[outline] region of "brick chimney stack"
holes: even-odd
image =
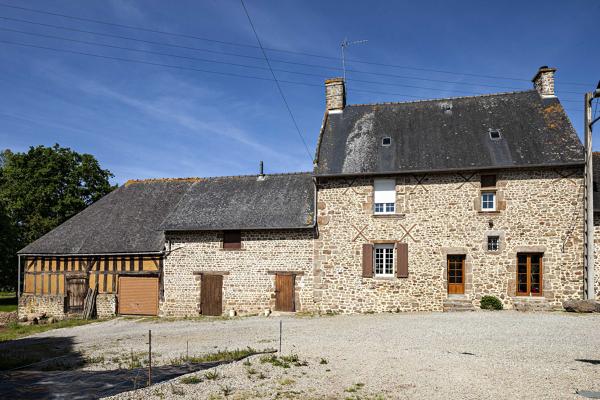
[[[328,112],[342,112],[345,106],[346,102],[345,90],[345,86],[343,78],[333,78],[325,80],[326,96],[326,108]]]
[[[547,66],[541,66],[538,71],[532,80],[534,87],[542,97],[555,97],[554,84],[554,74],[557,68],[551,68]]]

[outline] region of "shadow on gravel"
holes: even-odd
[[[583,362],[584,363],[588,363],[594,365],[600,365],[600,360],[596,359],[576,359],[575,361]]]
[[[82,354],[74,349],[74,338],[68,337],[45,337],[39,338],[33,337],[0,342],[0,371],[5,371],[17,369],[32,368],[39,370],[65,370],[72,369],[83,366],[85,362]]]
[[[0,398],[27,399],[96,399],[102,397],[115,395],[127,391],[138,389],[147,386],[147,368],[136,368],[105,371],[31,371],[27,370],[0,372]],[[175,378],[179,376],[239,360],[204,363],[193,363],[176,366],[161,366],[152,368],[152,382],[157,383]]]

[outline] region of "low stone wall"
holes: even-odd
[[[44,313],[48,316],[52,316],[61,319],[65,317],[64,307],[65,297],[62,295],[42,295],[44,296],[28,294],[22,294],[19,300],[18,314],[19,318],[25,317],[29,314],[38,313]]]
[[[96,300],[96,310],[98,318],[104,318],[114,316],[116,315],[116,294],[98,294]]]

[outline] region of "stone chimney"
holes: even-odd
[[[534,87],[542,97],[555,97],[554,86],[554,74],[557,68],[551,68],[547,66],[541,66],[538,71],[532,80]]]
[[[345,90],[345,86],[343,78],[333,78],[325,80],[326,96],[326,108],[328,112],[342,112],[345,106],[346,101]]]

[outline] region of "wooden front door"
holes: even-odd
[[[276,274],[276,305],[275,309],[278,311],[295,312],[294,291],[295,275],[287,274]]]
[[[201,278],[201,314],[211,316],[219,316],[223,314],[222,303],[222,291],[223,275],[215,275],[203,274]]]
[[[87,279],[82,277],[76,278],[67,278],[67,312],[71,312],[75,313],[82,312],[84,303],[88,288]]]
[[[158,277],[147,277],[125,276],[120,276],[119,281],[118,296],[119,314],[134,315],[158,315],[158,294],[159,284]]]
[[[447,260],[447,264],[448,294],[464,294],[464,273],[465,255],[449,255]]]

